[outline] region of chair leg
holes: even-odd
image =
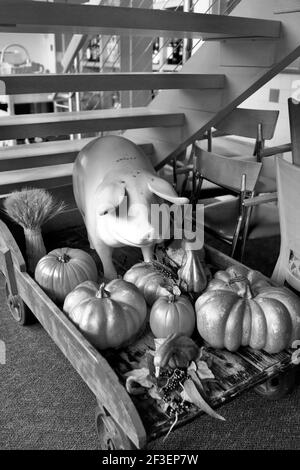
[[[239,238],[240,232],[242,225],[243,218],[241,215],[238,220],[237,224],[233,238],[232,245],[231,253],[231,257],[233,257],[237,247],[237,245]]]
[[[177,158],[175,157],[172,161],[173,177],[173,186],[176,191],[177,188],[177,182],[178,184],[177,177]]]
[[[240,262],[243,262],[244,255],[246,244],[249,228],[250,221],[252,212],[252,207],[249,207],[247,210],[246,218],[243,233],[242,244],[241,248],[240,257]]]
[[[189,179],[191,179],[189,174],[186,174],[188,175],[184,178],[181,188],[179,195],[182,196],[184,196],[186,189]]]

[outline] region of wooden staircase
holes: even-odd
[[[58,32],[118,34],[127,33],[146,36],[185,37],[201,38],[207,40],[183,67],[180,73],[137,73],[103,74],[20,75],[0,76],[0,94],[33,93],[98,90],[132,90],[161,89],[160,93],[148,107],[115,109],[109,110],[10,116],[0,118],[0,139],[57,136],[69,134],[119,130],[125,130],[124,136],[151,149],[151,158],[156,167],[160,168],[173,157],[180,154],[188,145],[201,136],[211,127],[300,55],[299,9],[295,0],[242,0],[230,16],[209,15],[144,9],[52,3],[24,0],[2,0],[0,4],[0,31],[5,32]],[[52,175],[56,185],[69,184],[73,161],[77,152],[84,144],[85,140],[76,142],[69,140],[3,148],[0,152],[0,182],[2,194],[20,185],[22,181],[31,182],[40,181],[47,187]]]

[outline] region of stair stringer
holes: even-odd
[[[180,73],[210,73],[225,74],[226,78],[223,90],[171,90],[161,91],[149,106],[153,108],[181,112],[185,113],[185,124],[181,127],[164,129],[160,128],[125,131],[124,136],[138,143],[147,141],[152,143],[154,147],[152,161],[157,169],[161,168],[168,160],[184,151],[188,145],[204,134],[206,130],[213,126],[286,67],[300,56],[300,12],[288,13],[280,13],[287,5],[286,0],[242,0],[234,10],[234,15],[239,16],[279,20],[282,24],[280,37],[274,40],[260,38],[252,39],[237,39],[217,41],[206,41],[200,48],[184,65]]]

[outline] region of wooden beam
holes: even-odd
[[[147,107],[141,107],[139,108],[127,108],[73,112],[46,113],[19,115],[0,117],[0,140],[4,140],[20,138],[56,136],[77,133],[81,133],[143,128],[183,126],[185,117],[183,113],[168,111],[154,110]]]
[[[152,73],[130,72],[132,73],[74,74],[49,74],[5,75],[0,77],[4,84],[8,95],[14,94],[33,93],[63,92],[86,91],[132,90],[171,89],[220,89],[224,87],[225,76],[220,74],[216,75],[212,74],[165,73]]]
[[[60,32],[110,34],[131,34],[147,36],[188,37],[202,37],[203,33],[210,34],[220,34],[229,37],[279,37],[280,31],[280,21],[251,18],[183,12],[175,12],[163,10],[101,6],[79,5],[30,1],[26,1],[26,8],[23,1],[17,0],[2,0],[0,6],[0,24],[2,32],[37,32],[49,33]]]

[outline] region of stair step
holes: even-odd
[[[70,134],[117,130],[126,129],[132,129],[154,127],[164,127],[183,126],[185,119],[184,113],[161,110],[145,107],[138,107],[136,108],[127,108],[73,112],[43,113],[37,114],[17,115],[0,117],[0,140],[14,139],[20,138],[56,136]]]
[[[5,32],[36,32],[47,33],[64,32],[98,34],[111,34],[118,35],[126,33],[153,37],[157,36],[176,37],[201,37],[216,33],[228,37],[280,37],[280,21],[240,17],[196,13],[176,12],[163,10],[101,6],[80,5],[44,2],[26,1],[26,9],[22,0],[2,0],[0,5],[1,31]]]
[[[72,184],[72,179],[73,163],[67,163],[69,164],[54,165],[18,170],[4,171],[0,173],[0,194],[7,194],[8,192],[26,187],[30,187],[55,188],[63,186],[67,186]]]
[[[131,73],[75,74],[42,74],[10,75],[0,76],[0,88],[4,94],[38,93],[86,91],[131,90],[174,89],[219,89],[224,87],[225,76],[220,74],[210,74],[166,73],[150,73],[135,72]],[[5,84],[1,84],[2,80]]]
[[[25,169],[71,163],[74,161],[77,155],[82,149],[86,145],[95,138],[83,138],[85,139],[67,140],[63,140],[29,144],[17,145],[9,147],[0,148],[0,171],[5,171]],[[153,153],[153,144],[149,143],[143,143],[138,145],[148,157]]]

